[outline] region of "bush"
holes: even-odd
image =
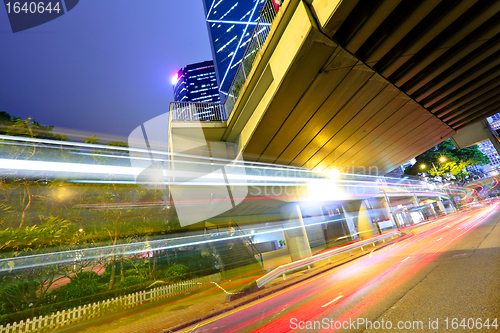
[[[132,268],[134,269],[130,269],[124,270],[124,277],[133,276],[148,276],[149,274],[149,270],[144,268],[140,268],[138,269]],[[120,272],[118,272],[118,275],[120,275]]]
[[[188,279],[192,276],[191,271],[187,266],[181,265],[173,265],[166,270],[165,275],[168,278],[174,282],[176,282]]]
[[[99,284],[96,280],[90,279],[84,280],[73,280],[68,284],[60,287],[56,289],[54,293],[56,294],[58,302],[59,301],[74,300],[80,298],[96,294],[102,291],[102,284]]]
[[[105,272],[98,276],[96,280],[100,283],[109,283],[111,278],[111,273],[106,271]]]
[[[97,279],[99,276],[96,272],[92,271],[85,271],[77,273],[70,277],[71,281],[75,281],[93,279]]]
[[[36,300],[26,299],[26,296],[30,294],[30,290],[37,289],[39,284],[37,283],[30,287],[30,283],[26,281],[19,281],[5,284],[1,286],[0,291],[0,303],[2,311],[4,311],[0,313],[6,313],[20,311],[28,308],[28,304]]]
[[[119,282],[119,288],[125,288],[136,285],[140,284],[146,281],[143,277],[136,275],[133,276],[129,276],[125,277],[122,281]]]
[[[210,254],[203,253],[199,250],[197,251],[192,251],[185,253],[179,254],[178,264],[183,265],[189,268],[193,276],[204,276],[212,274],[217,272],[216,266],[217,262],[216,258],[213,254],[209,253]]]

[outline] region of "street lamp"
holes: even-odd
[[[447,160],[445,156],[441,156],[439,159],[440,162],[443,163]],[[436,176],[439,176],[438,172],[433,162],[432,163],[432,164],[436,173]]]
[[[437,169],[434,164],[435,163],[431,162],[435,171],[436,175],[436,177],[440,177],[439,176]]]
[[[435,165],[432,161],[431,163],[432,165],[436,174],[436,177],[439,177],[439,174]],[[446,160],[446,158],[444,157],[440,157],[439,160],[441,162],[445,162]],[[422,169],[426,169],[427,166],[425,164],[421,164],[420,167]]]

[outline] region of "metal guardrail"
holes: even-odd
[[[326,252],[310,257],[299,260],[280,266],[256,280],[257,286],[260,288],[280,276],[283,276],[286,280],[286,274],[296,270],[302,269],[313,264],[323,260],[330,259],[334,256],[351,251],[358,248],[361,248],[379,241],[384,241],[389,238],[393,239],[396,235],[401,237],[401,232],[395,231],[397,232],[392,232],[376,237],[357,242],[349,245]]]
[[[170,102],[170,111],[172,115],[172,121],[226,121],[226,113],[224,109],[224,104],[220,103],[207,103],[185,102]]]
[[[225,102],[225,109],[227,113],[226,116],[229,116],[236,102],[242,87],[245,83],[250,72],[254,61],[258,52],[263,46],[268,36],[271,29],[271,25],[275,18],[277,13],[274,3],[270,0],[266,0],[266,1],[260,13],[260,16],[254,29],[251,37],[248,42],[243,58],[240,60],[238,68],[232,83],[229,89]]]

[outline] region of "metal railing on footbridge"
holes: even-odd
[[[170,111],[172,115],[172,121],[224,121],[227,119],[223,103],[207,103],[185,102],[170,102]]]

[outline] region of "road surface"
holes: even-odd
[[[499,204],[483,206],[467,212],[451,215],[436,222],[415,229],[412,236],[352,262],[293,286],[263,299],[188,328],[184,332],[332,332],[500,332],[500,222]]]

